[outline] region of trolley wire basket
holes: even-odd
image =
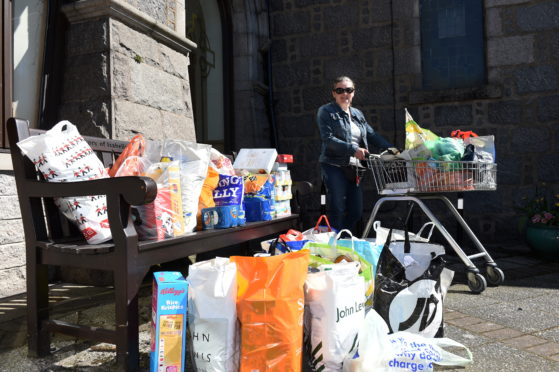
[[[376,187],[379,194],[437,193],[446,192],[483,191],[496,190],[497,182],[496,178],[497,164],[466,161],[406,160],[397,158],[389,160],[385,160],[378,156],[373,155],[367,159],[368,168],[371,169]]]

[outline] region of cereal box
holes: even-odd
[[[187,282],[180,272],[155,272],[153,283],[152,310],[150,363],[150,372],[185,372],[185,364],[186,326],[187,302]]]

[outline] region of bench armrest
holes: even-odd
[[[148,177],[130,176],[125,177],[105,178],[87,181],[71,182],[60,182],[60,183],[41,181],[29,181],[25,183],[26,194],[32,197],[66,197],[96,195],[122,195],[125,201],[131,205],[141,205],[149,203],[153,201],[157,194],[157,186],[155,181]]]

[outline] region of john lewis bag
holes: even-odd
[[[343,262],[338,264],[328,265],[322,265],[319,272],[310,272],[305,283],[305,321],[306,343],[307,349],[310,354],[311,364],[314,371],[329,372],[336,372],[341,371],[344,358],[351,352],[356,350],[358,333],[363,321],[365,313],[365,283],[363,278],[358,274],[360,265],[356,262]]]
[[[236,265],[227,258],[216,257],[215,259],[199,262],[190,266],[187,279],[189,283],[188,296],[188,315],[189,347],[194,371],[205,372],[237,371],[239,366],[239,353],[236,301],[237,292]]]
[[[34,164],[45,180],[49,182],[76,182],[108,177],[108,173],[89,145],[79,133],[76,127],[68,121],[61,121],[48,131],[41,135],[30,137],[21,141],[17,145],[22,151]],[[106,195],[87,196],[60,198],[55,198],[54,201],[64,216],[76,224],[89,244],[97,244],[108,241],[112,238],[108,221]]]

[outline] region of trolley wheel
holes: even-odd
[[[487,283],[484,277],[479,273],[468,273],[468,288],[469,286],[471,292],[474,293],[478,294],[482,292],[486,289],[487,285]]]
[[[491,286],[497,286],[503,283],[505,278],[504,272],[499,268],[495,266],[490,266],[489,264],[486,268],[486,275],[487,283]]]

